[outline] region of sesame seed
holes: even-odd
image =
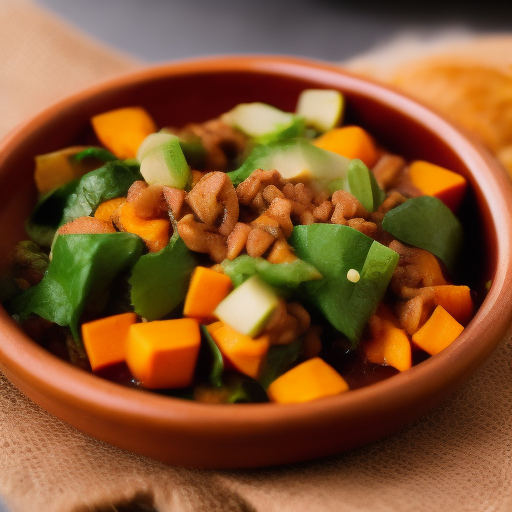
[[[358,271],[354,269],[350,269],[347,273],[347,279],[352,282],[355,283],[357,283],[360,279],[360,275]]]

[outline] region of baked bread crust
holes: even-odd
[[[512,35],[498,35],[494,36],[479,36],[459,42],[448,42],[422,49],[420,44],[414,52],[404,46],[405,58],[399,58],[400,45],[395,44],[389,51],[387,65],[385,53],[379,52],[372,67],[371,54],[348,65],[349,68],[356,72],[390,84],[437,110],[446,117],[470,131],[483,141],[498,158],[512,175]]]

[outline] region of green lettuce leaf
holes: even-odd
[[[134,181],[142,179],[138,168],[127,163],[118,160],[107,162],[104,166],[88,173],[81,178],[74,193],[70,194],[62,216],[61,225],[83,216],[88,216],[92,215],[98,206],[104,201],[115,198],[125,196],[128,190]]]
[[[315,267],[299,259],[286,263],[273,264],[262,258],[255,258],[247,255],[243,255],[231,260],[225,260],[221,263],[224,273],[230,277],[236,287],[255,274],[259,275],[263,281],[274,287],[279,288],[295,289],[300,283],[312,280],[321,279],[322,276]]]
[[[141,255],[144,244],[141,238],[129,233],[112,233],[110,234],[68,235],[58,235],[53,248],[53,256],[45,276],[39,284],[27,290],[10,303],[9,308],[13,314],[18,314],[21,320],[33,313],[59,325],[70,327],[76,341],[80,338],[78,324],[81,315],[88,302],[107,292],[114,278],[120,273],[130,268]]]
[[[367,322],[382,299],[399,258],[397,253],[359,232],[347,226],[328,224],[314,224],[305,226],[296,226],[289,240],[298,257],[316,267],[324,279],[302,283],[299,291],[306,301],[316,307],[335,328],[342,333],[356,346]],[[360,280],[355,283],[347,280],[347,274],[350,269],[354,269],[360,273]]]
[[[382,223],[382,228],[401,241],[428,251],[442,260],[453,274],[463,243],[464,235],[462,225],[449,208],[440,199],[430,196],[421,196],[407,200],[401,205],[389,211],[385,216]]]
[[[168,314],[184,300],[192,272],[197,265],[194,255],[187,247],[181,238],[173,237],[165,248],[158,252],[146,254],[139,259],[133,268],[131,277],[129,281],[131,285],[131,300],[136,312],[148,320],[156,320]]]

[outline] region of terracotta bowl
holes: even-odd
[[[33,176],[33,156],[80,142],[88,133],[90,116],[107,110],[128,105],[144,105],[160,125],[180,126],[186,122],[208,120],[241,102],[264,101],[286,110],[293,110],[300,90],[313,87],[334,88],[343,91],[347,99],[346,122],[358,122],[376,136],[389,149],[408,158],[422,158],[458,171],[468,179],[471,189],[462,211],[468,237],[461,268],[474,289],[483,290],[483,283],[492,279],[492,285],[471,323],[448,349],[403,373],[367,387],[301,405],[254,404],[240,405],[204,405],[123,387],[76,368],[44,350],[22,332],[2,308],[0,312],[0,369],[24,394],[51,413],[87,433],[106,442],[171,464],[207,468],[253,467],[287,463],[320,457],[356,447],[387,435],[431,409],[471,375],[499,343],[508,326],[512,315],[511,208],[512,187],[505,172],[485,150],[430,110],[392,90],[351,75],[329,64],[296,59],[254,56],[186,61],[144,70],[88,89],[64,100],[24,124],[4,140],[0,148],[0,232],[2,265],[7,264],[14,244],[25,237],[22,226],[36,198]]]

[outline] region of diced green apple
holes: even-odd
[[[172,137],[162,144],[158,144],[151,148],[143,152],[143,156],[140,167],[140,171],[146,182],[150,185],[158,184],[180,189],[184,189],[190,181],[190,170],[180,145],[179,139],[175,136],[170,136]]]
[[[137,152],[136,159],[141,163],[145,155],[155,148],[164,144],[176,137],[176,136],[170,133],[161,132],[157,132],[149,135],[145,138],[139,147]]]
[[[259,335],[264,328],[278,304],[279,300],[272,287],[267,284],[258,276],[254,275],[248,279],[228,295],[216,308],[214,314],[222,321],[237,331],[253,338]]]
[[[252,103],[243,103],[238,105],[222,116],[222,120],[227,124],[241,131],[248,136],[260,143],[267,143],[272,141],[300,136],[304,130],[304,119],[296,114],[285,112],[267,104],[259,102]]]
[[[332,129],[340,124],[342,118],[344,107],[344,97],[340,92],[335,90],[308,89],[303,91],[299,96],[296,111],[297,114],[305,119],[307,125],[320,132],[325,132]]]
[[[264,146],[257,146],[238,170],[227,173],[235,185],[246,179],[255,169],[272,170],[277,169],[282,177],[291,181],[304,182],[316,180],[323,184],[339,179],[346,179],[350,160],[338,154],[318,148],[305,139],[292,139],[290,140],[280,141]]]

